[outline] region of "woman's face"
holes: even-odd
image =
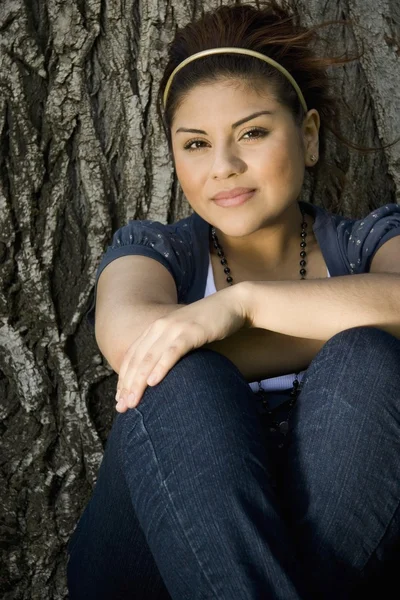
[[[309,111],[301,129],[296,125],[290,111],[279,103],[266,85],[263,89],[246,86],[235,80],[222,80],[215,83],[199,85],[191,89],[175,113],[171,129],[172,146],[176,172],[185,196],[196,213],[227,235],[236,236],[247,235],[269,224],[279,223],[283,219],[286,209],[295,203],[300,193],[303,182],[305,166],[315,164],[308,158],[312,153],[317,154],[319,119],[317,111]],[[217,205],[213,199],[216,194],[233,190],[240,187],[256,191],[242,205],[226,207]]]

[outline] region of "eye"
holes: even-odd
[[[202,140],[190,140],[184,145],[184,149],[190,151],[188,152],[192,152],[200,149],[204,147],[205,146],[199,144],[205,144],[207,143]],[[191,147],[195,144],[197,144],[201,145],[196,147]]]
[[[266,130],[254,127],[246,132],[245,133],[242,137],[244,138],[247,134],[252,134],[251,137],[247,138],[249,140],[262,138],[266,136],[268,132]]]
[[[242,137],[246,140],[252,140],[264,138],[268,133],[268,131],[257,127],[253,127],[245,132]],[[208,144],[204,140],[192,139],[187,142],[184,146],[184,150],[191,152],[195,151],[200,150]],[[247,138],[244,137],[251,133],[251,136]]]

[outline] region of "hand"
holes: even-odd
[[[137,406],[147,386],[157,385],[175,364],[187,353],[208,343],[228,337],[244,326],[249,326],[249,313],[246,308],[247,300],[246,288],[242,282],[186,306],[182,307],[155,321],[139,336],[126,352],[120,367],[116,399],[118,413]]]

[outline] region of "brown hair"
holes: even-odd
[[[186,58],[200,51],[217,47],[242,47],[260,52],[279,62],[294,78],[303,93],[308,109],[314,108],[320,113],[321,122],[319,135],[320,143],[320,154],[324,153],[325,141],[324,128],[328,129],[348,146],[365,152],[377,150],[359,146],[344,139],[332,125],[338,112],[336,101],[331,91],[331,82],[326,71],[328,67],[342,65],[360,57],[317,57],[311,45],[318,41],[317,30],[330,24],[349,24],[349,21],[330,21],[308,28],[299,25],[299,16],[291,11],[288,1],[279,4],[274,0],[268,0],[263,8],[245,4],[225,5],[203,15],[199,20],[191,22],[177,32],[169,48],[169,60],[160,83],[157,105],[158,113],[162,121],[170,149],[171,145],[170,130],[174,114],[188,91],[197,84],[213,82],[222,77],[230,78],[237,77],[256,86],[266,79],[276,95],[278,101],[289,108],[297,124],[301,124],[305,115],[297,94],[288,79],[272,66],[256,58],[244,55],[230,54],[211,55],[191,62],[175,75],[169,93],[165,110],[163,106],[163,93],[171,73]]]

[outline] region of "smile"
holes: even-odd
[[[213,200],[213,202],[219,206],[226,208],[239,206],[243,204],[251,198],[252,198],[256,191],[257,190],[254,190],[241,194],[232,198],[222,198]]]

